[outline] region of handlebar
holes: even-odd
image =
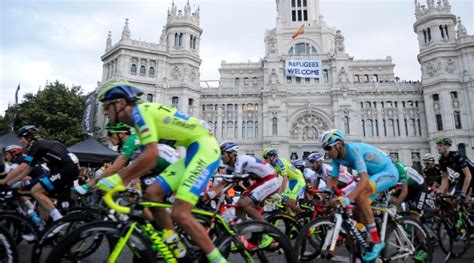
[[[120,213],[126,214],[130,214],[131,210],[131,208],[130,207],[122,206],[118,204],[113,200],[113,196],[118,193],[126,190],[126,187],[123,185],[118,185],[113,189],[105,194],[103,197],[104,202],[112,209]]]

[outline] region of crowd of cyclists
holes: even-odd
[[[203,257],[190,259],[215,263],[233,261],[231,253],[238,252],[254,258],[258,261],[268,261],[274,259],[263,259],[261,253],[285,251],[283,239],[294,242],[294,235],[271,221],[262,207],[271,206],[298,224],[295,228],[299,232],[308,221],[298,220],[304,212],[315,211],[316,200],[328,207],[327,214],[317,216],[336,221],[338,217],[331,215],[337,206],[351,218],[343,218],[358,228],[354,233],[363,232],[368,245],[357,251],[348,249],[348,253],[356,253],[359,261],[370,262],[389,258],[385,252],[390,245],[373,206],[389,192],[386,209],[394,208],[400,216],[409,216],[428,229],[424,216],[428,208],[441,213],[437,200],[449,197],[451,210],[439,216],[465,211],[466,215],[464,225],[457,223],[461,218],[455,217],[454,222],[459,232],[447,246],[440,244],[447,254],[454,249],[453,242],[462,242],[464,247],[469,244],[471,229],[471,200],[474,166],[468,158],[458,151],[450,151],[453,142],[447,137],[438,137],[435,141],[439,156],[438,162],[432,153],[423,156],[424,169],[422,174],[379,149],[366,143],[347,141],[343,131],[335,129],[324,132],[320,138],[321,152],[315,151],[302,160],[291,161],[281,156],[275,148],[265,148],[261,154],[263,159],[239,152],[239,146],[232,142],[218,142],[202,120],[189,116],[172,107],[157,103],[140,103],[142,91],[126,82],[116,82],[103,87],[99,92],[98,98],[109,120],[106,126],[107,136],[120,153],[114,162],[103,169],[82,175],[79,159],[60,142],[37,138],[38,128],[32,124],[18,128],[17,135],[21,145],[9,145],[3,148],[4,162],[1,166],[0,193],[3,211],[15,209],[31,221],[38,233],[36,237],[24,229],[20,235],[24,240],[35,243],[52,222],[64,220],[77,198],[96,192],[113,194],[122,186],[140,193],[138,198],[125,198],[130,206],[141,208],[144,220],[156,226],[165,245],[177,260],[189,257],[193,246],[202,252]],[[230,245],[224,248],[218,240],[219,234],[211,234],[209,226],[196,213],[195,206],[222,214],[222,209],[216,208],[216,203],[235,208],[235,220],[229,221],[231,233],[236,233],[237,239],[231,239]],[[433,262],[428,248],[418,248],[414,242],[414,248],[405,261]],[[249,231],[251,224],[265,225],[265,229],[280,229],[261,233],[257,238],[244,237],[242,232]],[[305,259],[304,253],[295,248],[280,261],[295,261]],[[320,235],[320,247],[331,231],[318,233],[299,233],[304,238],[310,235]],[[338,246],[351,239],[348,232],[335,237]],[[140,201],[171,204],[167,206],[154,205],[144,206],[135,205]],[[0,215],[0,225],[7,229],[16,228]],[[165,255],[155,255],[155,260],[170,262]],[[181,157],[176,147],[184,147],[187,153]],[[9,254],[0,249],[0,256],[9,258]],[[5,197],[12,192],[18,193],[12,199]],[[102,261],[116,262],[107,255]],[[121,220],[138,220],[136,215]],[[436,231],[444,228],[438,223]],[[51,234],[60,233],[60,227]],[[458,258],[463,253],[454,253]]]

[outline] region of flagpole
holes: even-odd
[[[18,102],[18,95],[20,88],[20,83],[19,83],[16,90],[15,95],[15,109],[12,121],[10,127],[11,131],[14,131],[15,122],[18,116],[18,109],[19,111]]]

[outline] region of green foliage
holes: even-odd
[[[63,84],[57,81],[53,83],[50,83],[36,94],[28,93],[24,95],[24,101],[19,106],[18,121],[15,122],[15,130],[24,125],[30,124],[35,125],[40,129],[39,133],[39,137],[54,140],[60,141],[68,147],[83,140],[86,136],[82,133],[81,126],[82,117],[86,97],[82,93],[80,86],[67,87]]]

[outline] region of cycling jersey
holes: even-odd
[[[423,174],[426,182],[428,186],[430,186],[434,183],[436,183],[439,185],[441,184],[442,174],[441,170],[438,164],[434,164],[431,168],[425,167],[423,170]]]
[[[298,169],[289,161],[283,158],[278,157],[273,165],[273,166],[277,173],[279,175],[288,177],[288,184],[283,194],[290,200],[296,200],[299,195],[305,190],[305,182],[304,177],[302,172]]]
[[[448,173],[448,167],[455,172],[459,173],[459,179],[456,185],[456,191],[461,191],[464,183],[465,174],[464,176],[463,168],[468,167],[472,176],[474,176],[474,165],[467,157],[460,153],[455,151],[450,151],[447,157],[441,156],[439,158],[439,164],[441,171]],[[468,189],[474,187],[474,178],[470,181],[470,185]]]
[[[354,169],[360,174],[366,172],[369,176],[369,182],[373,190],[374,194],[381,192],[394,186],[397,184],[399,176],[396,168],[393,164],[390,158],[382,153],[376,148],[370,145],[363,143],[348,142],[344,144],[346,152],[345,158],[333,159],[332,164],[332,176],[339,176],[341,164],[349,168]]]
[[[228,170],[234,173],[241,174],[249,174],[255,181],[267,180],[276,176],[276,171],[267,163],[253,156],[247,155],[237,155],[236,158],[235,164],[233,167],[229,166]]]
[[[343,169],[340,169],[338,177],[339,188],[342,188],[349,184],[350,184],[355,181],[354,176]],[[332,166],[328,165],[329,164],[321,163],[319,171],[314,171],[316,177],[321,179],[327,182],[328,177],[332,175]]]
[[[167,195],[176,192],[176,198],[186,201],[194,205],[198,201],[199,197],[209,182],[211,175],[215,173],[220,162],[220,148],[215,138],[209,134],[204,121],[196,118],[190,117],[174,108],[157,103],[144,103],[134,106],[132,118],[136,133],[139,138],[142,145],[150,143],[164,143],[170,145],[183,146],[187,148],[186,157],[181,159],[167,167],[156,180]]]
[[[410,167],[405,166],[399,162],[394,162],[394,164],[397,169],[399,173],[399,182],[407,184],[408,188],[408,192],[406,197],[404,201],[409,203],[411,209],[420,212],[422,211],[424,206],[427,194],[428,188],[422,175],[421,175],[414,169]]]

